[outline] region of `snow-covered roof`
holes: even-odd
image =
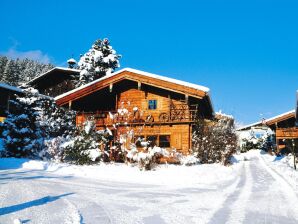
[[[124,69],[119,71],[119,73],[123,71],[127,71],[135,73],[146,76],[170,82],[185,86],[200,90],[204,92],[209,92],[210,90],[210,89],[204,86],[199,85],[183,81],[172,78],[167,77],[151,73],[142,71],[136,69],[128,68],[124,68]]]
[[[9,85],[4,83],[0,83],[0,88],[2,88],[17,92],[23,92],[23,90],[17,87]]]
[[[209,88],[199,85],[183,81],[172,78],[167,77],[139,70],[130,68],[125,68],[109,75],[107,75],[101,78],[82,86],[62,94],[54,98],[57,100],[75,92],[81,89],[83,89],[94,84],[102,81],[108,78],[116,75],[125,71],[135,73],[149,77],[155,78],[158,79],[165,81],[174,83],[188,87],[194,88],[195,89],[200,90],[208,94],[210,90],[209,89]]]
[[[217,113],[216,111],[215,114],[216,116],[220,116],[232,119],[233,119],[235,118],[231,115],[230,115],[223,113],[220,109]]]
[[[295,113],[295,112],[294,108],[293,110],[291,110],[287,112],[281,114],[265,120],[266,124],[267,123],[276,119],[281,118],[288,115]]]
[[[255,126],[263,124],[262,123],[262,121],[260,121],[250,124],[242,126],[241,127],[236,129],[238,131],[244,130]]]
[[[266,119],[262,121],[260,121],[247,125],[241,127],[237,129],[238,131],[247,129],[248,128],[253,127],[259,125],[261,125],[263,123],[270,123],[270,122],[279,118],[281,118],[285,116],[289,115],[296,112],[294,111],[296,110],[291,110],[287,112],[286,112],[270,118]]]
[[[36,80],[41,78],[42,77],[55,70],[67,71],[79,73],[80,71],[81,70],[71,68],[59,67],[55,67],[46,72],[41,74],[28,82],[28,84],[29,84],[35,81]]]

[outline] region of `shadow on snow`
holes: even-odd
[[[6,207],[0,208],[0,216],[23,210],[24,209],[31,208],[31,207],[43,205],[48,203],[53,202],[63,197],[74,194],[75,193],[65,193],[67,194],[63,194],[56,196],[47,196],[42,198],[27,202],[19,204]]]

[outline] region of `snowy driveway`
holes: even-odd
[[[147,173],[136,171],[145,176],[147,181],[140,179],[134,182],[130,181],[115,182],[116,179],[129,179],[128,177],[105,179],[86,178],[41,170],[32,170],[10,166],[9,169],[0,168],[0,223],[12,223],[17,218],[26,223],[35,223],[39,224],[52,223],[148,223],[156,224],[161,223],[254,223],[298,223],[298,202],[296,193],[282,177],[267,166],[260,155],[255,152],[248,155],[249,160],[241,162],[228,168],[215,165],[205,165],[193,167],[181,167],[182,172],[178,172],[179,167],[174,169],[177,180],[182,179],[182,183],[173,180],[175,176],[163,172],[162,169],[172,169],[164,167],[159,170]],[[158,180],[154,180],[155,176],[160,179],[160,185]],[[124,175],[120,169],[118,175]],[[202,174],[196,173],[198,168]],[[108,175],[116,175],[114,172]]]

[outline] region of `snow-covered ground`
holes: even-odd
[[[294,223],[298,223],[298,202],[296,189],[282,176],[275,169],[276,165],[271,162],[272,158],[256,150],[237,157],[239,161],[227,168],[217,164],[211,165],[198,165],[190,167],[183,166],[165,165],[159,167],[154,171],[139,171],[138,167],[133,167],[122,164],[114,164],[94,166],[78,166],[63,164],[46,163],[41,161],[32,161],[24,159],[0,159],[0,223],[13,223],[17,218],[24,223],[150,223],[158,224],[163,223]]]

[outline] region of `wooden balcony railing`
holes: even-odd
[[[197,110],[183,110],[175,109],[168,112],[154,112],[154,114],[149,114],[148,112],[144,112],[140,113],[136,111],[129,113],[128,111],[119,109],[121,110],[115,111],[108,111],[86,112],[82,112],[78,113],[76,120],[78,126],[87,120],[91,119],[95,120],[97,126],[111,126],[115,124],[122,125],[134,125],[132,124],[139,125],[149,125],[171,123],[185,123],[194,122],[196,118],[197,114]]]
[[[291,128],[277,128],[276,131],[276,138],[281,139],[289,139],[298,138],[298,129],[297,127],[293,127]]]

